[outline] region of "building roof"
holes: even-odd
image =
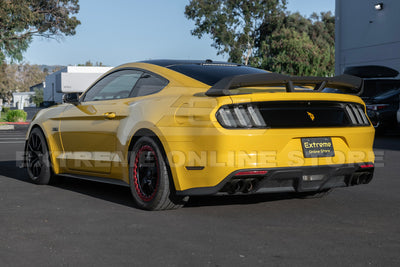
[[[89,66],[67,66],[59,71],[59,72],[76,73],[104,73],[112,69],[113,67]]]

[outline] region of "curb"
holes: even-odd
[[[14,125],[6,124],[0,124],[0,130],[13,130],[15,129]]]
[[[24,130],[28,128],[30,124],[30,122],[0,122],[0,131],[3,130]]]
[[[0,122],[0,125],[28,125],[31,123],[29,122]]]

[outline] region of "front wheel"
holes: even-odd
[[[147,210],[158,210],[175,209],[183,206],[182,200],[175,196],[173,192],[174,190],[166,161],[157,143],[151,137],[141,137],[135,144],[130,155],[129,167],[130,187],[136,206],[139,208]]]
[[[49,152],[46,140],[42,131],[38,128],[34,128],[31,132],[28,139],[26,146],[25,155],[25,159],[27,168],[27,172],[29,177],[34,183],[42,185],[48,184],[52,178],[53,175],[49,156]]]

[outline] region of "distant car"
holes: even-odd
[[[397,112],[397,117],[398,127],[400,127],[400,96],[399,99],[399,108]]]
[[[365,100],[367,109],[367,113],[372,123],[376,128],[384,130],[387,129],[395,129],[397,126],[397,113],[399,109],[400,89],[400,84],[398,89],[392,89],[380,94],[376,95]]]
[[[25,149],[27,173],[32,181],[38,184],[46,184],[58,176],[78,178],[129,186],[136,206],[143,209],[152,210],[170,209],[181,206],[188,196],[224,194],[246,194],[276,192],[296,192],[302,197],[317,197],[325,194],[333,188],[369,183],[373,175],[374,167],[373,140],[375,131],[366,115],[364,102],[356,95],[325,93],[321,92],[325,87],[336,88],[344,92],[357,94],[361,88],[362,79],[347,75],[328,78],[287,76],[233,63],[206,61],[152,60],[122,65],[113,69],[97,80],[81,97],[72,93],[65,96],[65,104],[59,105],[39,111],[31,124],[27,134]]]
[[[40,106],[40,107],[47,108],[55,105],[57,104],[53,101],[45,101],[41,103]]]
[[[400,84],[400,79],[394,79],[394,77],[398,76],[399,72],[391,68],[380,66],[357,66],[353,67],[348,67],[343,73],[353,75],[364,78],[364,91],[360,96],[365,101],[367,108],[367,113],[374,127],[381,132],[390,129],[395,129],[397,125],[396,113],[399,108]]]

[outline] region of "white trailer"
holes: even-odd
[[[77,66],[69,66],[62,69],[47,76],[44,89],[44,102],[48,104],[57,103],[62,103],[62,98],[63,94],[73,92],[81,93],[85,91],[96,79],[106,72],[113,68],[111,67],[99,67]]]

